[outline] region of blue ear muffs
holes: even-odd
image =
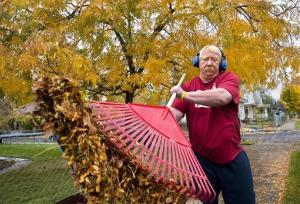
[[[226,58],[223,52],[220,50],[222,54],[221,62],[220,62],[219,66],[219,70],[220,72],[225,71],[228,65],[227,62]],[[200,53],[199,53],[195,56],[194,57],[192,61],[193,65],[193,66],[199,68]]]

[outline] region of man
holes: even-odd
[[[253,188],[252,174],[247,156],[241,144],[240,127],[240,122],[238,116],[239,90],[239,80],[237,76],[231,72],[225,71],[227,64],[225,57],[222,53],[219,48],[213,45],[207,45],[201,49],[199,56],[199,63],[200,75],[194,78],[189,82],[184,84],[182,87],[176,86],[171,89],[171,93],[176,93],[177,98],[174,102],[171,109],[174,116],[178,122],[186,113],[187,124],[191,145],[199,161],[212,185],[217,195],[212,204],[218,204],[218,194],[222,191],[223,198],[226,204],[255,204],[255,194]]]

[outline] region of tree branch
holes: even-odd
[[[165,27],[170,21],[171,19],[171,14],[172,16],[175,11],[176,11],[173,7],[171,3],[169,3],[169,10],[168,14],[165,19],[162,23],[157,25],[154,29],[153,32],[150,37],[150,41],[153,41],[157,36]],[[149,58],[150,50],[149,48],[145,53],[143,58],[145,61]]]
[[[247,21],[248,21],[252,28],[254,32],[258,32],[258,29],[255,27],[254,22],[259,23],[257,22],[261,22],[260,21],[249,14],[245,8],[249,6],[247,5],[241,5],[234,7],[236,11],[242,15],[243,16],[244,16]]]
[[[68,16],[66,16],[66,19],[69,20],[75,17],[76,14],[80,15],[79,14],[81,13],[82,9],[90,5],[88,3],[87,4],[88,0],[86,0],[82,2],[77,4],[76,6],[73,2],[69,2],[68,4],[74,7],[74,9],[71,13],[68,11],[65,12],[68,13]]]

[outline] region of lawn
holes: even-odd
[[[19,203],[41,204],[54,203],[77,192],[73,185],[73,179],[70,173],[70,169],[66,165],[66,161],[61,157],[62,152],[58,146],[53,144],[49,145],[33,144],[0,144],[0,157],[17,157],[30,159],[32,162],[25,166],[14,170],[12,170],[0,175],[0,203],[10,204]]]
[[[296,125],[295,129],[296,127],[296,130],[300,130],[300,120],[296,120],[295,127]]]
[[[286,180],[286,185],[284,197],[284,203],[287,204],[299,204],[300,202],[300,151],[294,151],[292,154],[290,163],[289,167],[289,171],[288,176]]]

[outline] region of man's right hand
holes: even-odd
[[[176,93],[177,98],[178,97],[185,91],[180,87],[182,86],[177,85],[173,87],[172,87],[170,91],[172,93]]]

